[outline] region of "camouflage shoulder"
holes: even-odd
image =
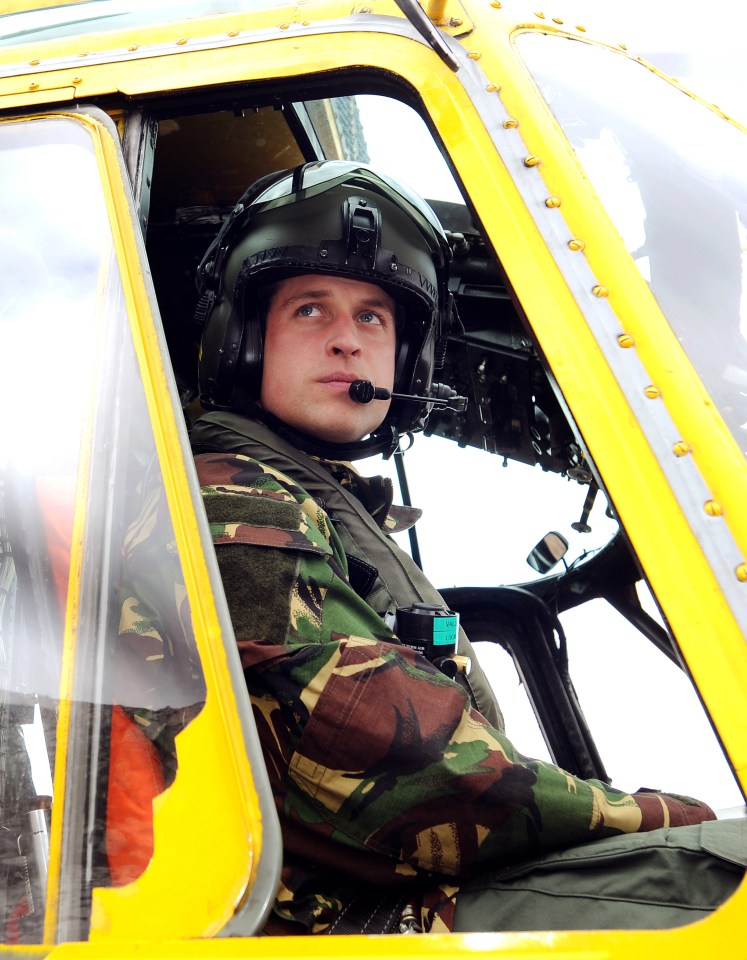
[[[238,454],[212,453],[195,456],[195,461],[213,539],[215,544],[240,543],[302,550],[324,554],[332,553],[331,541],[335,536],[325,512],[292,478],[249,457]]]

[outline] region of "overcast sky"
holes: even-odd
[[[622,3],[609,0],[559,0],[557,7],[563,12],[578,11],[579,21],[597,36],[611,42],[624,43],[631,53],[647,57],[656,65],[708,100],[717,104],[741,122],[747,124],[747,69],[744,52],[747,29],[747,8],[730,0],[710,0],[706,3],[689,0],[626,0]]]

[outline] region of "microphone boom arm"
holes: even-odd
[[[431,389],[435,395],[412,395],[389,391],[385,388],[375,387],[370,381],[361,379],[350,384],[349,394],[352,399],[359,403],[365,404],[375,400],[401,399],[425,402],[435,407],[451,410],[455,412],[465,412],[469,398],[461,396],[445,384],[433,384]]]

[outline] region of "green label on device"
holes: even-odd
[[[455,645],[457,641],[458,621],[458,616],[451,616],[447,617],[436,617],[433,621],[433,644],[437,646],[448,645]]]

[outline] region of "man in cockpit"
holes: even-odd
[[[284,870],[268,932],[333,933],[674,925],[707,914],[737,886],[742,870],[704,852],[689,826],[715,818],[699,801],[652,792],[631,795],[521,755],[505,736],[501,714],[473,650],[435,589],[388,535],[414,522],[419,512],[393,505],[390,481],[360,476],[350,462],[373,453],[391,456],[401,436],[424,426],[433,372],[451,324],[447,240],[431,209],[407,188],[359,164],[318,162],[262,179],[243,196],[200,264],[198,282],[205,321],[199,371],[201,399],[207,410],[190,434],[203,497],[283,833]],[[720,874],[707,895],[681,892],[686,857]],[[553,897],[526,890],[535,871],[543,870],[563,909],[552,911]],[[651,905],[651,887],[679,873]],[[620,878],[602,893],[599,876]]]

